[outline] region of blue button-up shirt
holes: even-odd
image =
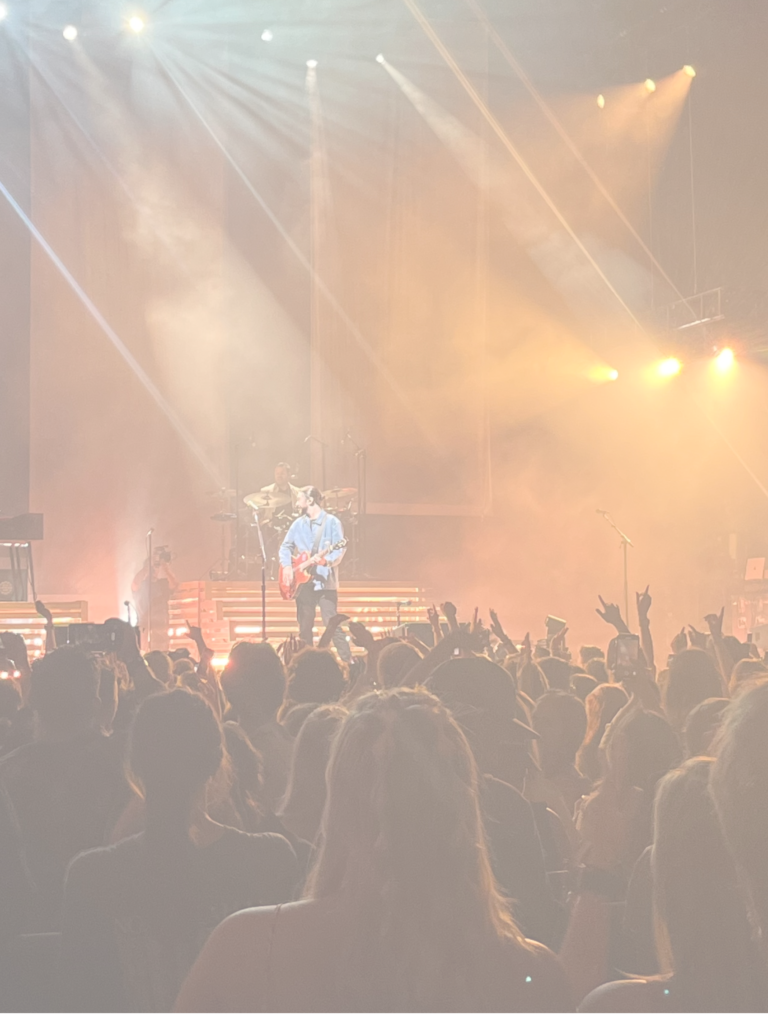
[[[324,511],[313,521],[305,513],[292,523],[280,547],[279,560],[282,566],[290,566],[295,555],[302,553],[312,554],[319,533],[321,538],[317,547],[318,552],[345,538],[340,519]],[[315,566],[312,580],[314,590],[338,590],[338,565],[345,553],[345,548],[331,553],[328,557],[329,564]]]

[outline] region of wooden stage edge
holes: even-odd
[[[221,668],[233,644],[241,640],[261,641],[262,634],[261,583],[248,581],[207,581],[182,582],[169,604],[170,617],[169,646],[171,650],[189,646],[185,622],[201,626],[206,641],[215,653],[214,665]],[[426,621],[427,600],[424,589],[418,583],[405,581],[341,581],[338,610],[365,624],[375,636],[394,628],[401,622]],[[45,635],[43,622],[32,603],[0,602],[0,631],[17,632],[24,636],[31,658],[43,653]],[[276,645],[298,632],[295,603],[281,599],[276,581],[268,581],[266,596],[266,639]],[[52,612],[56,626],[88,621],[88,601],[80,599],[54,599],[41,596]],[[318,611],[315,630],[316,639],[322,633],[322,625]]]
[[[180,584],[170,603],[170,649],[188,646],[185,622],[201,626],[206,641],[216,653],[214,664],[221,666],[223,657],[238,640],[261,641],[262,635],[261,583],[257,581],[199,581]],[[427,602],[424,589],[415,582],[364,580],[360,581],[341,580],[338,607],[339,612],[361,621],[376,635],[395,628],[399,622],[426,621]],[[276,581],[268,581],[266,593],[266,639],[276,645],[298,632],[295,602],[282,600]],[[316,639],[323,631],[318,610],[315,631]]]

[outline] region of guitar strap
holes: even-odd
[[[320,549],[321,543],[325,534],[328,520],[328,515],[326,512],[322,525],[316,536],[311,552],[311,556],[314,557]]]

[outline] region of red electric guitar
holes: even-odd
[[[284,600],[291,600],[295,598],[298,588],[311,579],[311,575],[306,571],[314,565],[320,564],[328,554],[346,547],[348,543],[347,539],[343,539],[324,548],[313,555],[308,552],[299,553],[292,558],[293,577],[290,583],[285,579],[285,567],[281,565],[279,569],[278,583],[281,595]]]

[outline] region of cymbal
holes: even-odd
[[[210,516],[210,519],[216,522],[226,522],[238,519],[236,513],[220,512]]]
[[[336,502],[349,501],[355,498],[358,492],[356,488],[339,488],[338,487],[324,491],[322,496],[326,499],[331,499]]]
[[[291,495],[279,495],[260,492],[256,492],[243,498],[244,503],[256,510],[267,509],[275,509],[291,504]]]

